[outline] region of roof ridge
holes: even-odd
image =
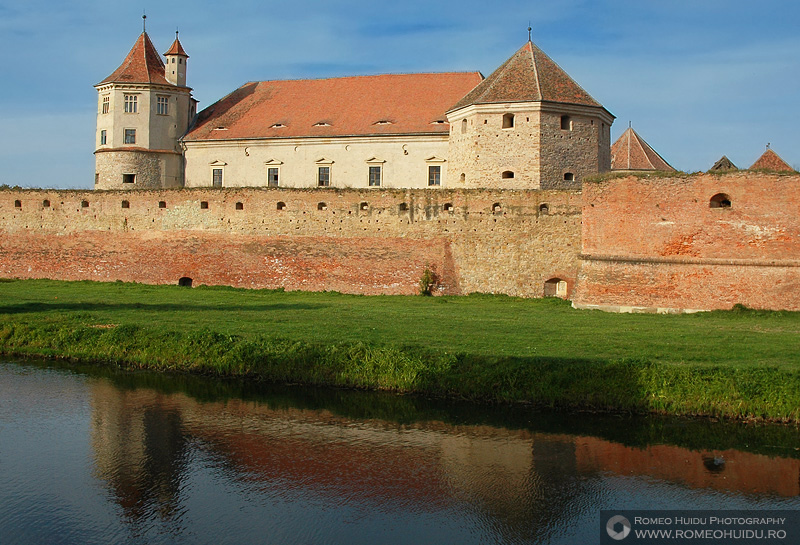
[[[534,80],[536,84],[537,89],[536,90],[539,97],[542,97],[541,86],[539,75],[538,67],[536,61],[535,55],[533,49],[533,42],[529,39],[526,45],[529,45],[529,48],[531,57],[531,61],[534,73]]]
[[[423,72],[390,72],[378,74],[367,74],[308,78],[293,78],[261,80],[253,80],[247,81],[244,85],[251,83],[286,82],[313,81],[324,81],[350,79],[363,78],[374,78],[388,76],[400,76],[451,75],[481,74],[476,70],[468,70],[466,71]]]

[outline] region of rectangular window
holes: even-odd
[[[276,167],[269,167],[267,170],[267,175],[268,187],[278,187],[279,183],[279,169]]]
[[[123,183],[127,184],[131,184],[135,183],[135,174],[123,174]]]
[[[369,187],[376,187],[381,185],[381,166],[369,166]]]
[[[127,144],[135,144],[136,142],[136,129],[124,129],[124,143]]]
[[[330,186],[330,167],[326,166],[319,166],[318,169],[318,186],[323,187]]]
[[[110,109],[110,96],[105,94],[102,98],[102,114],[108,114]]]
[[[222,187],[223,183],[223,169],[219,168],[213,168],[212,171],[212,187]]]
[[[160,95],[157,99],[157,114],[162,115],[168,115],[168,97],[162,97]]]
[[[124,109],[125,113],[138,113],[138,95],[124,95]]]
[[[437,165],[430,165],[428,168],[428,186],[441,186],[441,166]]]
[[[100,145],[106,145],[107,143],[107,131],[105,130],[101,130],[100,133]]]

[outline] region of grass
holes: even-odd
[[[37,355],[116,364],[125,367],[175,370],[278,381],[415,392],[494,401],[530,402],[545,406],[800,421],[800,313],[744,310],[686,315],[624,315],[572,309],[567,302],[556,299],[535,300],[485,295],[458,297],[353,296],[334,293],[287,292],[210,287],[186,288],[132,284],[30,280],[0,282],[0,350],[6,354]]]

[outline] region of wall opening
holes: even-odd
[[[575,180],[575,176],[574,173],[569,172],[565,172],[563,176],[564,181],[570,181],[570,182]]]
[[[81,208],[88,208],[89,206],[89,202],[86,200],[82,200],[81,203]]]
[[[123,174],[122,177],[122,183],[127,184],[131,184],[135,183],[135,174]]]
[[[51,205],[50,201],[46,199],[44,201],[43,199],[42,206],[44,208],[49,208]]]
[[[201,201],[200,204],[200,208],[203,209],[208,209],[209,207],[209,203],[206,201]]]
[[[462,134],[467,132],[467,119],[463,119],[461,123],[461,132]]]
[[[160,209],[164,209],[167,208],[166,202],[164,201],[159,201],[158,206]]]
[[[728,195],[723,193],[720,193],[713,196],[710,200],[709,204],[710,208],[731,208],[732,204],[731,199]]]
[[[19,200],[15,200],[14,203],[15,208],[21,208],[21,201]]]
[[[507,113],[503,115],[502,122],[502,128],[505,129],[513,128],[514,126],[514,122],[515,118],[514,114],[510,113]]]
[[[539,207],[539,214],[542,215],[548,215],[549,213],[549,205],[546,203],[541,203]]]
[[[243,210],[243,203],[241,202],[236,202],[235,207],[236,210]]]
[[[409,209],[409,207],[407,203],[403,202],[398,205],[398,211],[401,212],[407,212]]]
[[[565,280],[558,278],[551,278],[545,282],[544,289],[544,297],[557,297],[566,298],[568,294],[568,285]]]
[[[282,202],[278,202],[276,208],[277,210],[281,211],[286,209],[286,205],[285,203],[281,201]]]
[[[513,171],[503,171],[501,175],[502,179],[513,179],[515,176]]]
[[[322,211],[327,210],[327,204],[324,202],[319,202],[317,206],[317,210]]]
[[[368,210],[369,206],[367,202],[361,202],[359,206],[359,209],[363,211],[364,211]]]
[[[447,212],[452,212],[454,211],[454,207],[453,204],[448,202],[443,205],[443,210]]]
[[[562,115],[560,121],[561,129],[564,130],[568,131],[572,131],[573,127],[572,120],[570,116],[568,115]]]
[[[181,277],[178,282],[178,285],[184,287],[192,287],[193,279],[189,277]]]
[[[502,207],[500,203],[494,203],[491,208],[492,212],[497,214],[502,213]]]
[[[465,173],[461,173],[460,176],[460,182],[463,183],[464,183],[466,178]]]
[[[130,204],[129,201],[125,200],[124,199],[121,203],[121,208],[125,209],[129,209],[130,208]]]

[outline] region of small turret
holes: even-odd
[[[184,87],[186,86],[186,72],[188,56],[182,46],[178,38],[178,31],[176,31],[176,37],[170,48],[164,55],[166,59],[165,74],[167,81],[174,85]]]

